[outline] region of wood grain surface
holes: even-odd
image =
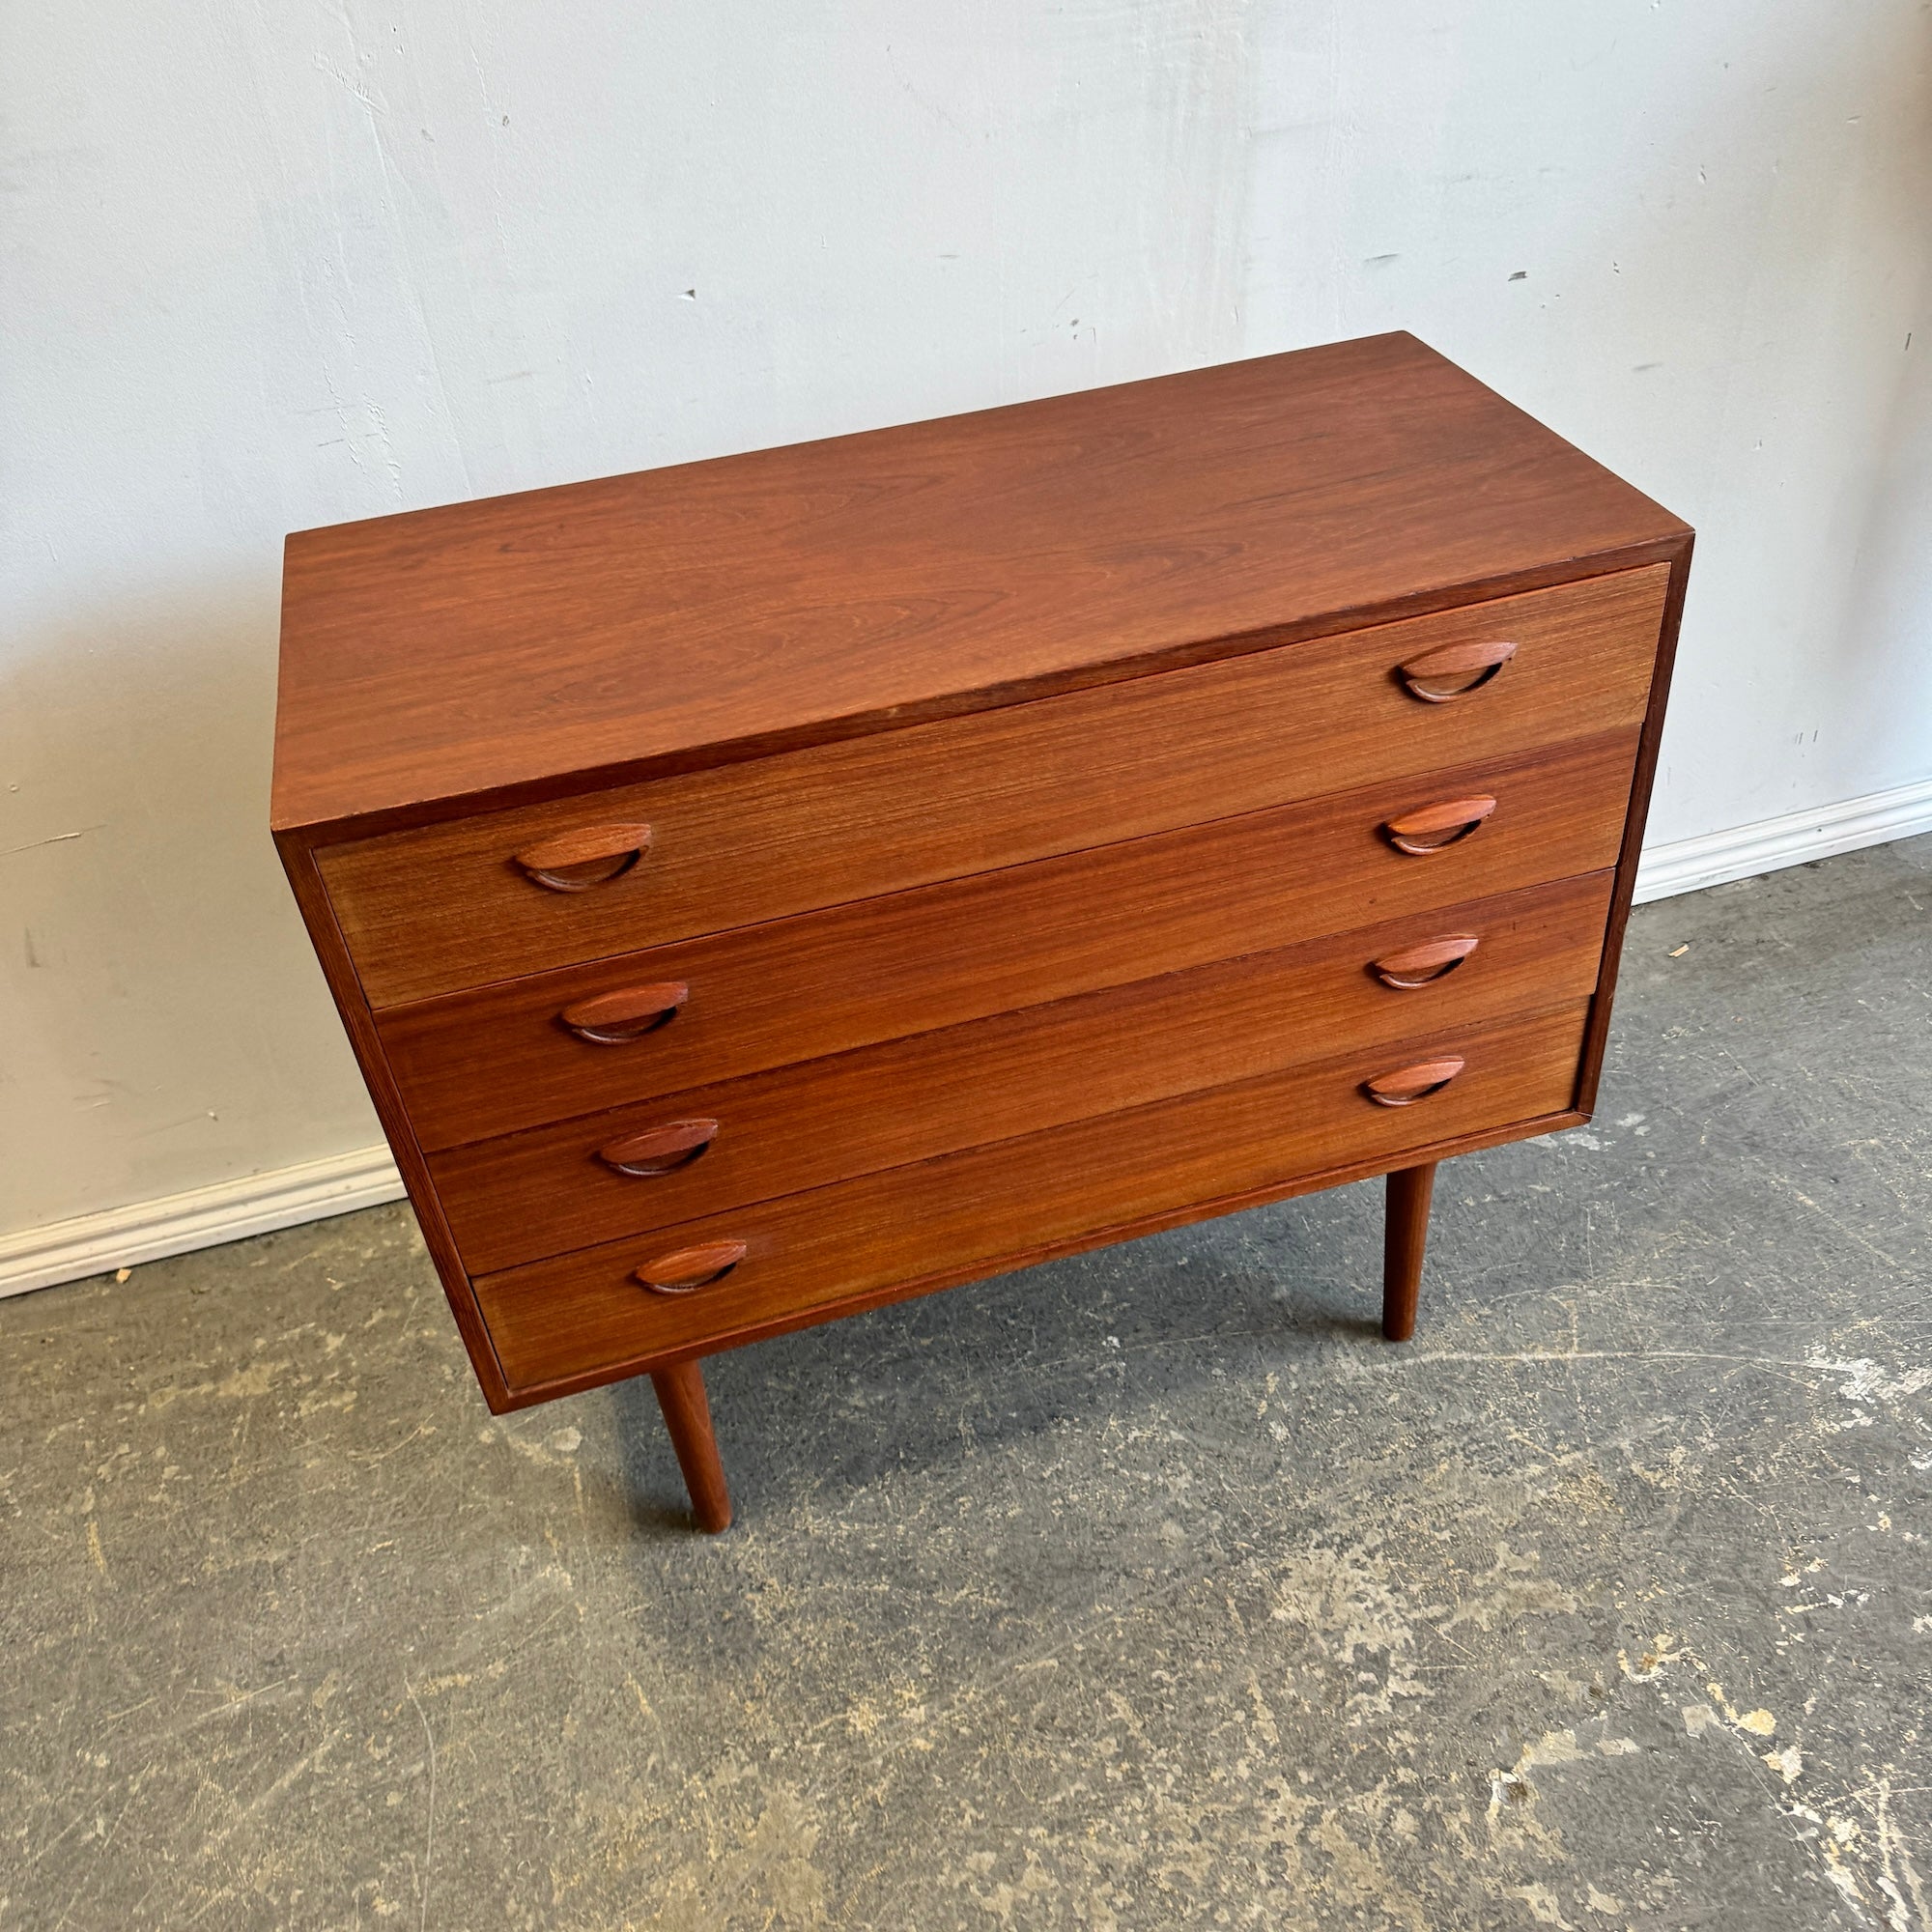
[[[1384,1339],[1395,1343],[1411,1339],[1415,1327],[1436,1163],[1427,1162],[1413,1167],[1392,1171],[1387,1177],[1384,1214],[1383,1300],[1381,1327]]]
[[[1660,564],[1468,609],[943,723],[322,850],[318,858],[371,1004],[381,1007],[1265,808],[1362,783],[1636,726],[1642,722],[1668,572]],[[1399,668],[1432,646],[1481,639],[1514,641],[1517,649],[1492,683],[1443,703],[1420,701],[1404,687]],[[532,856],[600,854],[647,846],[606,883],[561,893],[532,879]]]
[[[1562,1112],[1575,1088],[1585,1008],[1577,1004],[1547,1014],[1350,1055],[684,1224],[676,1243],[744,1242],[746,1258],[717,1286],[684,1296],[652,1296],[632,1276],[648,1255],[632,1239],[479,1278],[474,1286],[513,1389],[645,1367],[657,1358],[733,1340],[760,1326],[874,1290],[973,1266],[991,1274],[1015,1252],[1194,1202],[1206,1202],[1353,1158],[1390,1158],[1463,1132]],[[1360,1094],[1361,1083],[1387,1065],[1450,1050],[1466,1060],[1465,1072],[1441,1093],[1404,1110],[1378,1109]],[[674,1243],[655,1235],[650,1252]]]
[[[869,1173],[1329,1057],[1343,1050],[1588,996],[1597,980],[1611,875],[1602,872],[1436,915],[1478,943],[1445,979],[1398,993],[1369,969],[1390,941],[1406,942],[1413,922],[1225,961],[669,1095],[638,1105],[448,1151],[429,1157],[440,1201],[469,1268],[479,1274]],[[617,1172],[611,1154],[689,1163],[642,1177]]]
[[[1578,1088],[1577,1106],[1586,1113],[1595,1110],[1625,933],[1632,907],[1670,691],[1693,550],[1692,538],[1688,532],[1674,551],[1655,668],[1634,773],[1617,867],[1604,967],[1584,1046],[1583,1072]]]
[[[300,533],[286,545],[272,823],[280,830],[385,823],[716,763],[992,705],[1660,558],[1687,535],[1682,523],[1413,338],[1397,333],[948,419]]]
[[[1103,1241],[1581,1121],[1594,1101],[1691,554],[1686,526],[1411,338],[1397,334],[898,429],[296,535],[287,548],[273,820],[277,843],[491,1407],[502,1410],[644,1369],[660,1376],[705,1521],[729,1520],[693,1356]],[[1406,1326],[1427,1218],[1416,1185],[1396,1186],[1390,1320]]]
[[[456,1249],[401,1094],[391,1072],[369,1009],[360,994],[349,952],[334,921],[312,855],[297,841],[277,839],[277,847],[291,887],[416,1219],[486,1402],[495,1413],[513,1406],[467,1270]]]
[[[378,1013],[377,1025],[424,1147],[449,1146],[1245,952],[1263,951],[1609,867],[1617,851],[1635,733],[1624,732],[1548,754],[1404,781],[603,962]],[[570,1036],[557,1016],[580,1001],[667,980],[690,991],[672,1022],[625,1046],[594,1046]],[[1423,858],[1398,854],[1378,830],[1393,813],[1480,786],[1500,799],[1496,813],[1473,837]]]

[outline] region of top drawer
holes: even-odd
[[[369,1003],[382,1007],[1302,799],[1362,783],[1634,725],[1645,712],[1668,569],[1661,565],[971,716],[327,848],[317,858]],[[1454,646],[1515,646],[1498,669],[1484,667],[1502,654]]]

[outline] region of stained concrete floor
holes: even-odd
[[[1445,1169],[1420,1339],[1394,1350],[1373,1336],[1378,1193],[1364,1185],[972,1288],[722,1358],[711,1378],[741,1523],[719,1541],[693,1535],[646,1384],[494,1421],[483,1408],[407,1213],[384,1209],[0,1304],[5,1591],[0,1610],[0,1927],[1172,1927],[1932,1928],[1931,1343],[1927,1323],[1932,838],[1645,909],[1634,919],[1605,1095],[1593,1127]]]

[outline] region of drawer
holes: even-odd
[[[1447,1139],[1555,1115],[1571,1106],[1587,1009],[1584,1003],[1509,1023],[1336,1056],[1321,1063],[870,1176],[480,1278],[475,1291],[511,1389],[524,1394],[565,1379],[617,1376],[677,1350],[723,1346],[762,1324],[835,1311],[839,1303],[904,1284],[958,1280],[1165,1213],[1193,1209],[1371,1159],[1395,1164]],[[723,1242],[742,1247],[742,1258],[724,1279],[689,1293],[654,1293],[634,1276],[672,1253]],[[1404,1107],[1374,1104],[1362,1084],[1393,1068],[1447,1054],[1463,1059],[1463,1072],[1438,1091]],[[698,1264],[676,1264],[661,1273],[677,1280]]]
[[[1637,738],[1634,729],[1537,757],[1457,769],[957,881],[378,1013],[377,1029],[422,1147],[437,1150],[1003,1012],[1612,867],[1618,856]],[[1419,857],[1394,849],[1381,828],[1419,805],[1487,793],[1498,809],[1467,838]],[[591,1002],[633,993],[648,1010],[653,986],[687,989],[668,1023],[634,1038],[600,1043],[576,1037],[561,1019]]]
[[[381,1008],[1319,796],[1341,787],[1637,726],[1649,690],[1668,569],[1656,566],[948,721],[327,848],[318,863],[370,1005]],[[1516,647],[1494,674],[1417,664],[1441,652],[1492,644]]]
[[[707,1214],[1285,1068],[1359,1046],[1588,996],[1597,981],[1612,876],[1604,872],[1274,952],[1246,956],[673,1094],[647,1103],[450,1150],[430,1157],[431,1175],[467,1267],[478,1274],[694,1219]],[[1447,938],[1459,949],[1442,958],[1411,956]]]

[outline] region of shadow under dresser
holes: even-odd
[[[698,1362],[719,1349],[1182,1222],[1386,1173],[1385,1335],[1413,1332],[1434,1167],[1441,1158],[1586,1121],[1593,1106],[1692,542],[1686,526],[1411,337],[1398,333],[888,430],[298,533],[287,542],[273,804],[275,840],[488,1402],[497,1411],[650,1372],[702,1526],[724,1528],[731,1513]]]

